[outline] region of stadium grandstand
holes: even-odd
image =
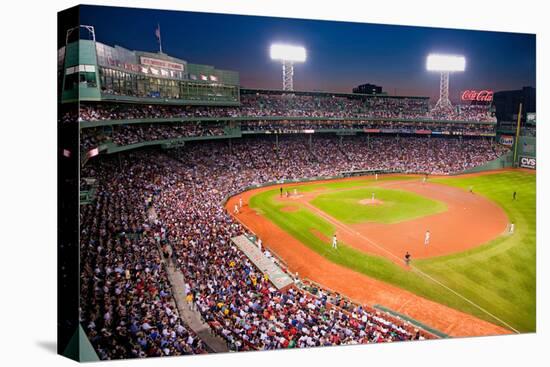
[[[227,198],[254,185],[316,177],[337,177],[346,174],[373,172],[398,172],[446,175],[464,172],[510,155],[510,148],[496,142],[496,120],[488,105],[462,105],[444,113],[431,110],[429,97],[319,92],[248,89],[240,86],[239,73],[193,63],[162,53],[135,51],[79,38],[59,50],[61,124],[79,120],[81,182],[80,229],[81,277],[80,322],[100,359],[109,359],[206,353],[216,351],[212,340],[223,341],[223,350],[258,350],[401,341],[439,337],[426,329],[395,316],[356,303],[319,286],[314,287],[287,270],[281,260],[267,250],[263,254],[277,263],[293,282],[280,290],[232,240],[240,236],[255,237],[223,208]],[[196,313],[211,332],[201,335],[182,315],[182,311]],[[182,307],[170,271],[182,275],[186,306]],[[73,107],[79,101],[77,116]]]

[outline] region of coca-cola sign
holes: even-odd
[[[491,90],[479,90],[481,91],[473,90],[466,90],[462,92],[461,100],[466,101],[471,101],[492,102],[493,100],[493,91]]]

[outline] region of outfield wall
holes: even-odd
[[[517,155],[515,163],[514,161],[516,167],[526,168],[531,169],[536,169],[536,137],[528,136],[520,136],[517,142]]]

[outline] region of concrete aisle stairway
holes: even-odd
[[[182,272],[177,269],[176,268],[171,260],[166,260],[165,263],[169,280],[172,286],[172,290],[180,316],[185,322],[198,336],[207,346],[210,352],[228,352],[229,350],[225,341],[220,337],[213,334],[208,324],[203,321],[199,312],[191,307],[185,299],[185,281]]]

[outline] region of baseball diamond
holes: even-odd
[[[448,177],[432,177],[425,186],[419,176],[388,175],[376,182],[372,176],[301,184],[294,183],[285,185],[304,193],[299,199],[278,198],[276,189],[269,186],[244,192],[248,206],[236,218],[261,237],[294,271],[360,302],[385,305],[454,336],[489,335],[511,332],[517,328],[523,331],[534,330],[534,320],[524,316],[533,314],[532,288],[524,288],[525,281],[534,274],[525,270],[525,260],[534,261],[528,248],[522,248],[522,242],[509,236],[507,231],[511,218],[521,216],[526,227],[521,237],[533,239],[534,217],[523,217],[525,209],[534,204],[534,176],[528,171],[503,171]],[[528,194],[520,207],[511,204],[508,197],[498,192],[511,192],[510,188],[519,186]],[[425,272],[481,306],[481,310],[423,276]],[[369,196],[374,190],[384,203],[380,206],[366,207],[359,205],[360,198]],[[415,267],[423,272],[411,271],[403,262],[401,255],[408,251],[413,255]],[[338,253],[329,250],[329,236],[336,232],[341,240]],[[377,279],[375,293],[372,286],[360,287],[366,276]],[[474,182],[480,195],[472,196],[465,189]],[[424,246],[424,233],[428,227],[432,234],[429,246]],[[297,207],[291,212],[283,210],[290,199]],[[429,308],[423,306],[428,299],[440,303]],[[512,278],[518,287],[512,293],[509,282]],[[508,249],[496,257],[498,247]],[[392,200],[402,201],[405,211]],[[420,195],[404,195],[403,191]]]

